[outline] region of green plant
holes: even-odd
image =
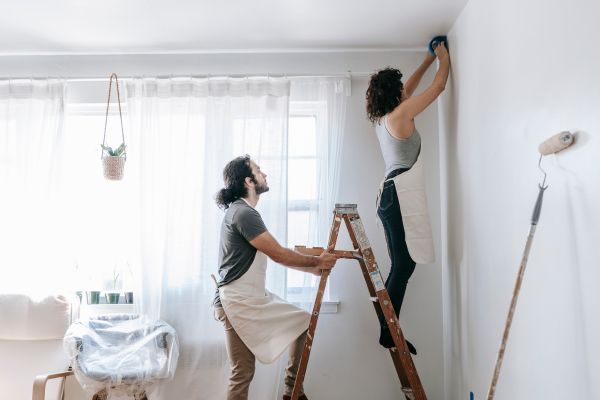
[[[126,147],[125,143],[121,143],[121,145],[117,148],[113,150],[112,148],[103,144],[101,144],[102,149],[107,152],[110,156],[115,156],[119,157],[124,155]]]
[[[113,277],[112,284],[113,290],[117,291],[117,287],[118,279],[120,275],[115,269],[113,273]]]

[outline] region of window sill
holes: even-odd
[[[324,301],[322,302],[321,311],[322,314],[334,314],[338,312],[338,308],[340,303],[339,299],[335,301]]]
[[[334,314],[338,312],[338,308],[340,303],[340,301],[334,300],[336,301],[329,300],[331,301],[327,301],[323,300],[321,305],[320,314]],[[299,307],[307,309],[305,307],[307,303],[303,303],[297,302],[292,301],[291,303]],[[313,307],[313,303],[308,303],[309,305],[309,311],[311,311]]]
[[[92,316],[107,314],[126,314],[134,312],[134,304],[82,304],[80,311],[80,318],[84,318]]]
[[[83,317],[88,317],[94,315],[107,314],[134,313],[134,304],[82,304],[80,316]],[[330,300],[328,301],[323,301],[321,307],[320,314],[334,314],[338,313],[340,302],[339,300]]]

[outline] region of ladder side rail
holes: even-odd
[[[407,395],[406,397],[411,400],[411,396],[416,400],[426,400],[426,396],[407,345],[394,309],[384,284],[371,247],[365,233],[363,224],[358,214],[352,215],[345,215],[344,220],[354,247],[358,249],[362,255],[362,260],[358,260],[362,269],[367,271],[363,273],[368,287],[372,286],[378,301],[381,311],[384,315],[396,347],[389,350],[403,388],[407,386],[412,390],[412,396]]]
[[[327,281],[331,270],[323,270],[321,276],[317,293],[309,325],[306,339],[291,397],[291,400],[298,400],[306,372],[316,328]],[[341,223],[341,218],[338,213],[334,212],[333,220],[329,236],[328,248],[332,249],[335,247]]]

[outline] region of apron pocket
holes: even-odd
[[[382,192],[378,208],[378,214],[389,214],[393,209],[395,205],[396,201],[396,190],[394,185],[392,181],[391,185],[386,183]]]

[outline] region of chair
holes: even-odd
[[[65,335],[64,347],[73,367],[75,375],[81,386],[94,393],[94,400],[105,399],[109,392],[132,397],[142,400],[146,399],[146,392],[156,384],[172,378],[174,374],[178,357],[178,342],[175,330],[164,321],[152,319],[134,314],[113,314],[78,320],[72,324]]]
[[[61,398],[61,393],[65,390],[67,399],[84,399],[85,394],[74,379],[66,379],[74,373],[68,371],[68,362],[62,347],[62,339],[69,325],[71,312],[71,303],[66,296],[53,295],[35,299],[23,294],[0,294],[0,399],[23,400],[27,399],[40,400],[56,400]]]

